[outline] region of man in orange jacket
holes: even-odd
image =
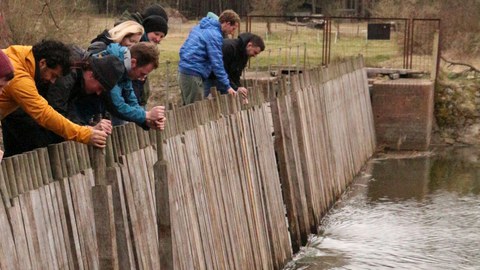
[[[20,107],[36,121],[41,126],[54,132],[67,140],[72,140],[102,148],[106,146],[107,136],[111,133],[112,129],[111,124],[109,120],[103,120],[94,127],[82,126],[73,123],[54,110],[43,97],[39,94],[37,86],[42,84],[47,85],[55,82],[56,79],[62,76],[70,71],[70,51],[66,45],[60,42],[51,40],[44,40],[32,46],[26,46],[14,45],[3,50],[13,64],[14,70],[14,77],[4,89],[0,96],[0,119],[2,119],[15,110]]]

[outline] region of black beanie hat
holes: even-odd
[[[104,88],[104,90],[108,91],[112,89],[118,82],[122,77],[125,71],[124,65],[119,58],[113,55],[108,55],[99,57],[90,56],[90,65],[95,76],[95,77],[101,84]]]
[[[164,18],[160,16],[156,15],[152,15],[145,18],[142,24],[144,28],[146,33],[153,32],[161,32],[165,34],[166,37],[168,30],[168,25]]]
[[[153,4],[145,9],[142,14],[141,14],[143,18],[146,18],[150,16],[155,15],[163,17],[166,22],[168,23],[168,16],[164,8],[158,4]]]

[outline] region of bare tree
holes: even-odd
[[[44,0],[40,1],[22,0],[17,0],[13,1],[3,0],[2,4],[6,5],[8,9],[2,9],[5,20],[5,24],[11,34],[11,39],[12,43],[21,44],[32,44],[44,38],[55,38],[61,40],[72,42],[74,35],[78,35],[79,30],[73,27],[82,27],[79,23],[72,19],[76,17],[82,12],[89,10],[90,6],[88,1],[74,1],[73,5],[62,0]]]
[[[442,33],[441,38],[442,49],[451,50],[467,54],[470,53],[480,55],[480,39],[478,35],[480,28],[478,21],[480,14],[480,0],[451,1],[433,0],[377,0],[373,6],[371,12],[373,16],[380,17],[395,17],[418,18],[441,18],[441,29]]]

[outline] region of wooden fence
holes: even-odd
[[[0,207],[0,269],[281,269],[306,240],[309,233],[314,232],[323,215],[341,194],[375,149],[371,108],[366,75],[361,58],[333,65],[326,69],[318,69],[285,76],[280,80],[257,84],[255,90],[251,90],[249,104],[243,105],[228,95],[168,111],[168,127],[163,133],[146,132],[131,124],[115,128],[105,152],[73,142],[67,142],[4,159],[0,173],[0,189],[3,203]]]

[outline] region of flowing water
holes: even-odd
[[[468,147],[433,150],[433,155],[411,158],[394,156],[370,161],[362,175],[356,179],[350,189],[324,219],[317,235],[310,237],[310,241],[284,269],[476,269],[480,269],[480,149]]]

